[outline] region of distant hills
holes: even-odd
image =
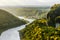
[[[23,16],[27,18],[38,18],[38,19],[46,15],[50,8],[51,7],[45,6],[47,7],[9,7],[11,8],[8,7],[4,8],[0,8],[3,9],[9,12],[18,16]],[[42,16],[42,14],[43,14],[43,15]]]
[[[25,8],[21,8],[23,9],[21,10],[19,16],[23,16],[29,18],[34,18],[39,19],[45,16],[49,10],[49,7],[29,7]]]

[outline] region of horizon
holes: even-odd
[[[46,6],[51,6],[55,4],[60,4],[60,0],[0,0],[0,7],[4,7],[2,6],[7,7],[5,6],[11,7],[18,6],[23,7],[27,7],[25,6],[30,7],[32,6],[33,7]]]

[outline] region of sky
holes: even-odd
[[[60,3],[60,0],[0,0],[0,6],[53,6],[51,5],[56,4]]]

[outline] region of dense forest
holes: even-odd
[[[20,35],[20,39],[23,40],[60,40],[60,26],[58,27],[56,27],[56,23],[60,23],[60,4],[55,4],[55,5],[51,7],[49,12],[48,13],[46,18],[38,19],[34,21],[28,25],[25,26],[27,27],[19,31]]]
[[[0,34],[4,31],[11,28],[17,27],[23,25],[27,23],[27,21],[23,20],[20,19],[8,12],[0,9]]]

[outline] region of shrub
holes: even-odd
[[[46,22],[47,24],[47,20],[41,19],[39,20],[37,20],[30,24],[25,27],[27,28],[23,28],[25,29],[18,31],[20,32],[20,36],[21,38],[19,39],[24,40],[60,40],[60,30],[57,29],[59,28],[55,28],[51,26],[47,26]]]

